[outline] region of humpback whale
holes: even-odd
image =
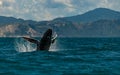
[[[38,40],[26,37],[23,37],[24,39],[32,43],[35,43],[37,46],[37,50],[49,50],[50,47],[52,43],[54,43],[57,36],[56,34],[56,37],[52,37],[53,34],[52,29],[48,29],[44,34],[42,38],[40,39],[42,40]]]

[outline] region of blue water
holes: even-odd
[[[31,44],[20,38],[0,38],[0,75],[120,75],[120,38],[60,38],[56,40],[56,42],[49,51],[35,51],[35,46],[37,45]]]

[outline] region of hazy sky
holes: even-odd
[[[102,7],[103,8],[109,8],[115,10],[120,11],[120,0],[0,0],[0,16],[10,16],[18,18],[28,19],[40,21],[43,20],[50,20],[55,18],[58,17],[71,16],[81,14],[87,11],[92,10],[96,8]]]

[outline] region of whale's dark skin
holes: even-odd
[[[37,50],[49,50],[50,47],[53,42],[54,44],[55,39],[52,39],[52,29],[48,29],[44,34],[40,41],[38,40],[33,39],[25,37],[23,37],[23,38],[32,43],[38,44],[37,45]]]

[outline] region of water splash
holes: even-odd
[[[16,51],[21,52],[31,52],[36,50],[35,45],[29,42],[24,40],[25,39],[19,38],[15,40],[15,47]]]
[[[55,31],[52,37],[54,37],[52,39],[54,40],[55,38],[55,42],[52,44],[51,44],[49,52],[50,51],[58,51],[57,48],[58,48],[57,43],[58,45],[58,40],[56,40],[57,36],[56,32]]]
[[[57,39],[53,44],[52,43],[49,51],[58,51],[57,47],[58,48],[57,43],[58,45],[58,43]]]

